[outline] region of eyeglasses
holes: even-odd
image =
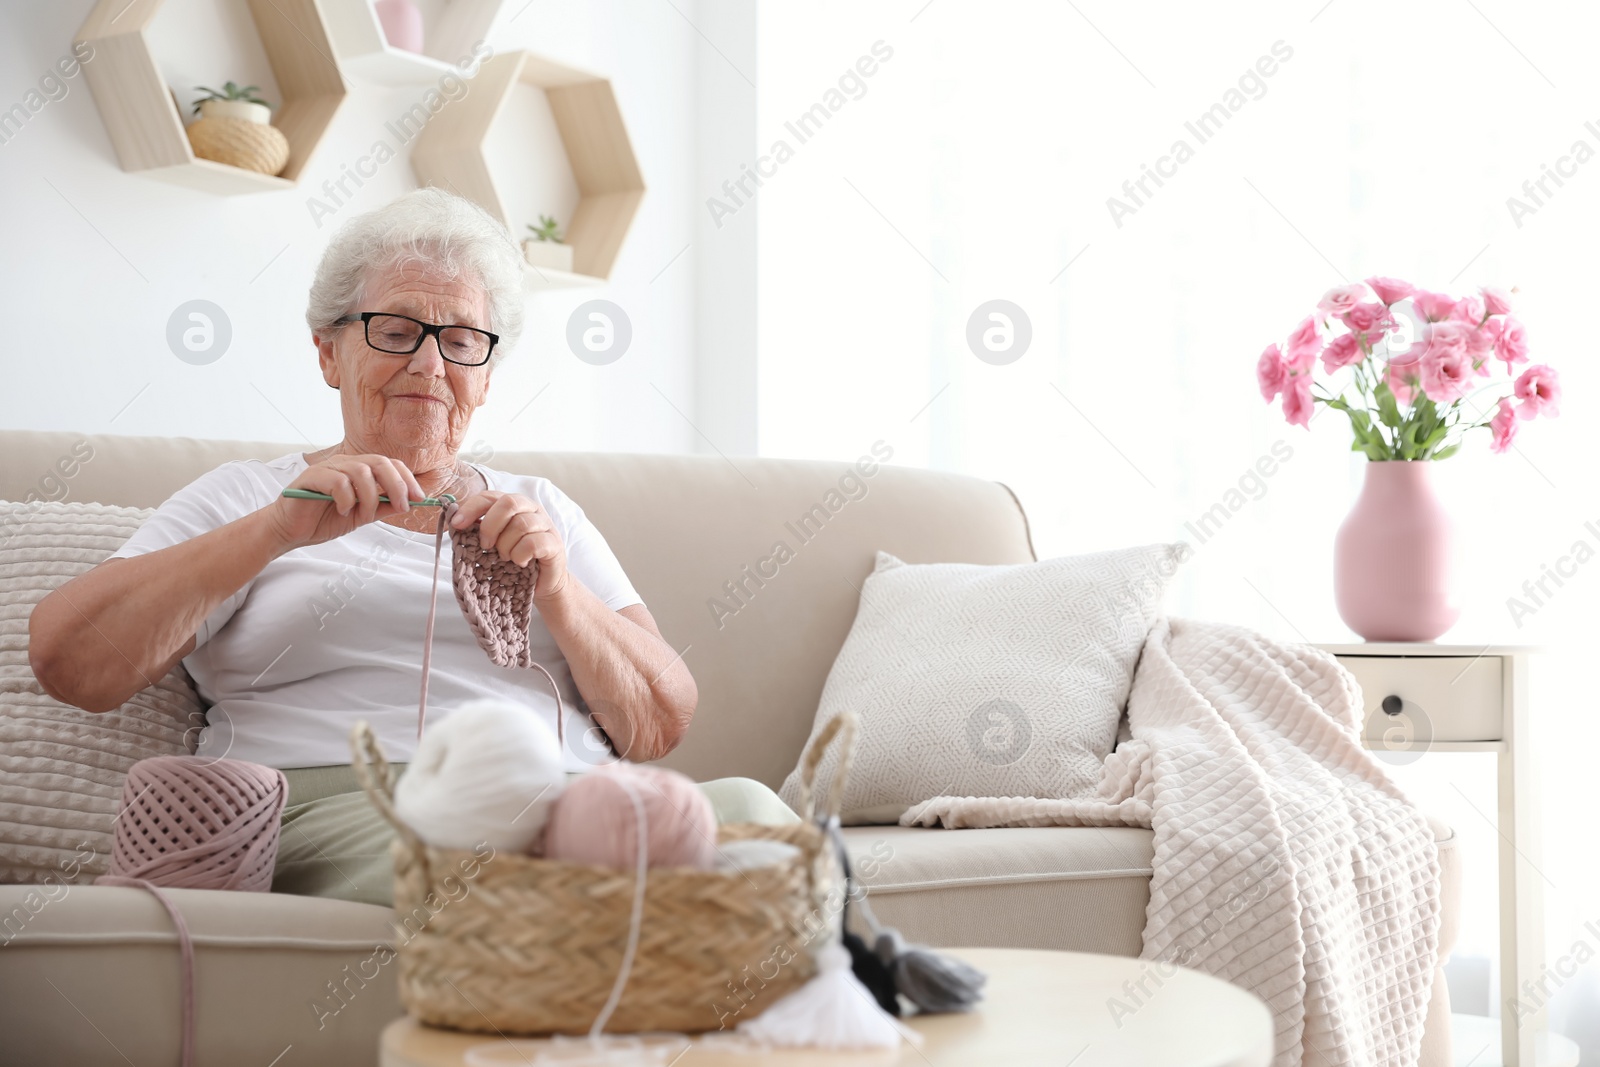
[[[351,323],[360,320],[364,325],[366,343],[375,350],[393,354],[412,354],[418,350],[427,336],[432,335],[444,360],[462,365],[477,366],[486,363],[499,338],[495,333],[466,326],[431,324],[406,316],[387,313],[364,312],[339,319],[338,323]]]

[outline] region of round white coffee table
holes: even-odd
[[[1273,1051],[1273,1022],[1267,1007],[1250,993],[1221,980],[1186,969],[1126,957],[1018,949],[949,949],[989,974],[985,1001],[972,1013],[908,1018],[906,1024],[923,1035],[923,1045],[878,1053],[829,1053],[800,1050],[737,1054],[691,1046],[672,1063],[678,1067],[983,1067],[1268,1067]],[[467,1048],[499,1045],[512,1063],[533,1063],[539,1042],[431,1029],[402,1017],[382,1033],[380,1067],[465,1067]]]

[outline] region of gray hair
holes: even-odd
[[[451,277],[475,276],[487,294],[491,330],[501,337],[490,363],[491,370],[515,346],[523,326],[523,256],[506,227],[473,202],[438,188],[426,187],[412,191],[383,206],[354,217],[339,228],[322,255],[310,289],[306,320],[314,332],[340,328],[337,320],[357,312],[366,282],[378,272],[418,261]]]

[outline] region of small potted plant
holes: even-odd
[[[276,176],[286,166],[291,151],[284,133],[270,125],[272,105],[256,96],[258,86],[240,86],[228,80],[221,91],[204,87],[195,88],[205,95],[195,102],[194,112],[200,117],[188,126],[187,134],[196,157]]]
[[[196,91],[206,94],[194,104],[194,114],[208,118],[234,118],[262,124],[270,123],[272,105],[258,97],[259,87],[253,85],[241,87],[232,81],[226,81],[222,91],[204,87],[195,87]]]
[[[528,229],[533,235],[522,242],[526,261],[533,267],[568,272],[573,270],[573,247],[564,243],[556,219],[541,214],[538,225],[529,224]]]

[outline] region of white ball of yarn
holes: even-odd
[[[714,869],[738,872],[784,863],[800,855],[800,850],[795,846],[784,842],[768,839],[747,839],[720,844]]]
[[[442,848],[472,849],[485,842],[496,849],[527,853],[540,837],[551,807],[566,782],[560,744],[553,730],[529,707],[507,700],[488,698],[466,702],[452,714],[426,727],[415,756],[396,785],[395,808],[399,817],[429,845]]]

